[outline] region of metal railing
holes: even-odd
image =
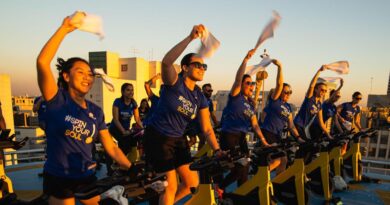
[[[390,176],[390,162],[386,161],[382,161],[370,160],[362,159],[363,167],[363,173],[368,173],[379,174],[383,175]]]
[[[14,151],[4,152],[5,164],[8,166],[15,165],[21,163],[35,162],[40,161],[44,161],[45,159],[45,151],[42,147],[41,149],[36,149],[22,150]]]

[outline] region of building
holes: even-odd
[[[4,118],[5,118],[6,124],[7,129],[11,129],[11,133],[15,133],[14,125],[14,121],[12,105],[11,84],[10,76],[8,75],[0,74],[0,89],[1,87],[0,98],[1,106]]]
[[[375,95],[369,94],[368,96],[367,107],[377,107],[382,108],[386,107],[389,108],[390,106],[390,75],[389,73],[389,78],[387,90],[387,94],[385,95]]]
[[[34,103],[34,101],[35,97],[23,96],[13,96],[12,99],[12,101],[14,112],[19,112],[28,113],[31,115],[32,115],[32,111]]]
[[[158,73],[161,73],[161,62],[157,61],[148,61],[142,58],[120,58],[119,54],[107,51],[103,51],[99,52],[89,52],[89,61],[92,67],[98,68],[102,68],[112,80],[114,84],[115,90],[114,92],[110,92],[105,86],[101,78],[97,78],[92,88],[87,97],[90,100],[102,108],[105,115],[106,124],[112,121],[112,106],[115,99],[121,96],[121,85],[124,83],[131,83],[134,87],[134,98],[139,104],[142,99],[147,97],[144,87],[144,83]],[[157,80],[156,84],[152,88],[154,93],[158,94],[162,80]]]

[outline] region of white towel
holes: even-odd
[[[115,90],[114,85],[111,78],[107,76],[102,68],[95,68],[94,70],[94,74],[98,76],[95,77],[101,77],[105,85],[109,91],[114,92]]]
[[[200,38],[202,44],[198,52],[199,55],[203,58],[210,58],[219,47],[220,46],[220,42],[210,33],[206,27],[204,27],[204,30]]]
[[[344,123],[342,123],[345,129],[346,128],[349,132],[352,128],[352,123],[348,121],[344,121]]]
[[[104,36],[102,18],[99,16],[80,11],[76,11],[75,13],[70,16],[71,20],[71,24],[75,26],[80,30],[88,32],[93,33],[99,36],[101,40],[105,37]]]
[[[123,195],[125,188],[122,186],[119,185],[115,186],[105,192],[101,194],[101,198],[102,200],[105,199],[110,198],[114,200],[120,204],[121,205],[128,205],[128,201],[127,198],[123,197]]]
[[[273,37],[274,33],[274,31],[279,24],[281,18],[277,11],[273,11],[273,17],[266,27],[264,29],[258,40],[254,49],[256,49],[267,39]]]
[[[336,61],[338,62],[331,63],[326,65],[326,68],[330,70],[334,71],[340,74],[348,74],[349,72],[349,62],[347,61]]]
[[[343,78],[339,77],[320,77],[319,80],[320,82],[322,80],[324,82],[328,82],[335,83]]]
[[[260,71],[264,71],[267,66],[272,62],[272,59],[267,55],[263,55],[262,61],[258,64],[246,67],[246,71],[245,73],[252,76],[256,74],[256,73]]]

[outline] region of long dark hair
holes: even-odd
[[[142,103],[145,102],[147,106],[146,105],[145,112],[148,112],[150,108],[149,105],[148,100],[145,98],[143,98],[140,103],[139,108],[140,109],[141,109]]]
[[[121,99],[124,100],[123,92],[125,91],[128,86],[130,86],[134,88],[133,84],[129,83],[123,83],[121,87]],[[132,100],[133,102],[133,99]]]
[[[59,88],[61,88],[65,90],[68,90],[68,83],[65,81],[63,77],[63,73],[70,73],[70,69],[72,68],[75,63],[80,61],[86,63],[91,69],[89,62],[84,59],[77,57],[73,57],[71,58],[70,58],[65,61],[65,60],[61,58],[57,58],[57,62],[56,67],[59,72],[58,80],[57,84]]]

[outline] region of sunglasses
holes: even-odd
[[[243,83],[249,86],[252,86],[256,85],[256,82],[246,81],[248,82],[245,82]]]
[[[283,91],[283,93],[287,95],[291,95],[292,94],[292,90],[288,91]]]
[[[362,98],[354,98],[357,100],[362,100]]]
[[[193,65],[194,67],[199,69],[202,68],[206,71],[207,69],[207,64],[203,64],[199,62],[193,62],[189,63],[189,65]]]
[[[210,90],[206,90],[205,92],[210,93],[214,92],[213,91],[211,88]]]

